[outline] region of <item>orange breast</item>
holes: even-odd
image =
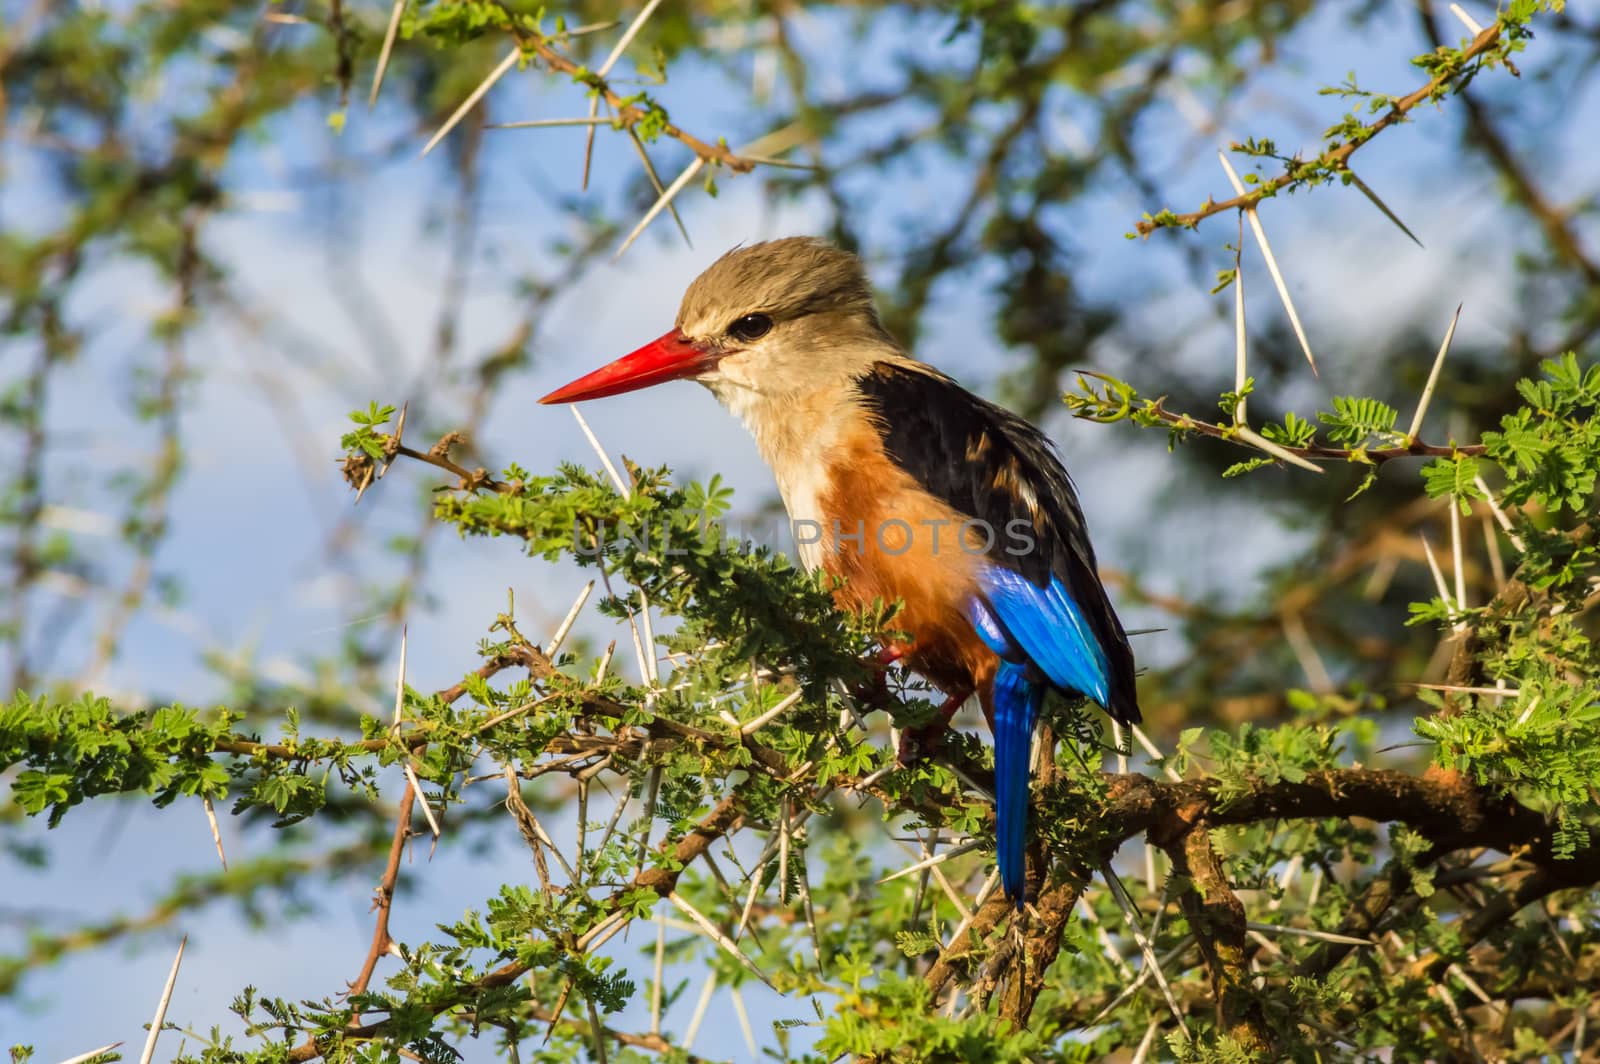
[[[846,436],[831,457],[819,508],[824,519],[822,569],[847,581],[835,596],[841,608],[860,610],[878,600],[903,603],[890,624],[910,637],[905,646],[908,664],[947,693],[987,688],[999,660],[978,637],[966,616],[966,605],[976,588],[975,571],[981,557],[981,537],[970,528],[963,533],[964,517],[928,493],[883,453],[881,443],[869,426]]]

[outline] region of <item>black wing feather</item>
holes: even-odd
[[[1041,430],[1011,412],[971,394],[952,379],[926,367],[881,361],[857,381],[860,401],[881,434],[887,456],[935,496],[960,513],[987,523],[995,535],[989,561],[1016,570],[1037,587],[1047,587],[1052,576],[1059,577],[1084,615],[1107,658],[1110,671],[1110,715],[1126,723],[1140,720],[1135,691],[1133,655],[1124,631],[1098,575],[1094,553],[1072,481]],[[1034,549],[1018,553],[1006,552],[1006,527],[1017,519],[1033,528]]]

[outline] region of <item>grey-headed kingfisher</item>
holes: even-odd
[[[1132,650],[1099,576],[1075,488],[1047,438],[1029,422],[964,390],[956,381],[906,353],[880,324],[863,267],[855,256],[818,239],[788,238],[733,249],[689,285],[673,328],[647,345],[543,397],[542,404],[596,399],[677,379],[697,379],[746,424],[772,471],[793,524],[803,565],[844,579],[835,599],[845,609],[899,601],[892,624],[910,637],[886,650],[945,693],[944,720],[976,692],[994,735],[998,866],[1005,895],[1020,908],[1025,896],[1025,851],[1032,735],[1046,691],[1089,697],[1124,725],[1139,721]]]

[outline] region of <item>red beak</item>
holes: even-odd
[[[550,393],[539,400],[541,404],[565,403],[600,398],[643,388],[667,381],[693,377],[713,367],[718,358],[684,338],[680,332],[673,330],[633,352]]]

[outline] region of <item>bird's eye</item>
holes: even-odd
[[[744,316],[733,322],[727,329],[728,335],[736,340],[748,342],[759,338],[769,332],[774,324],[769,315],[757,313]]]

